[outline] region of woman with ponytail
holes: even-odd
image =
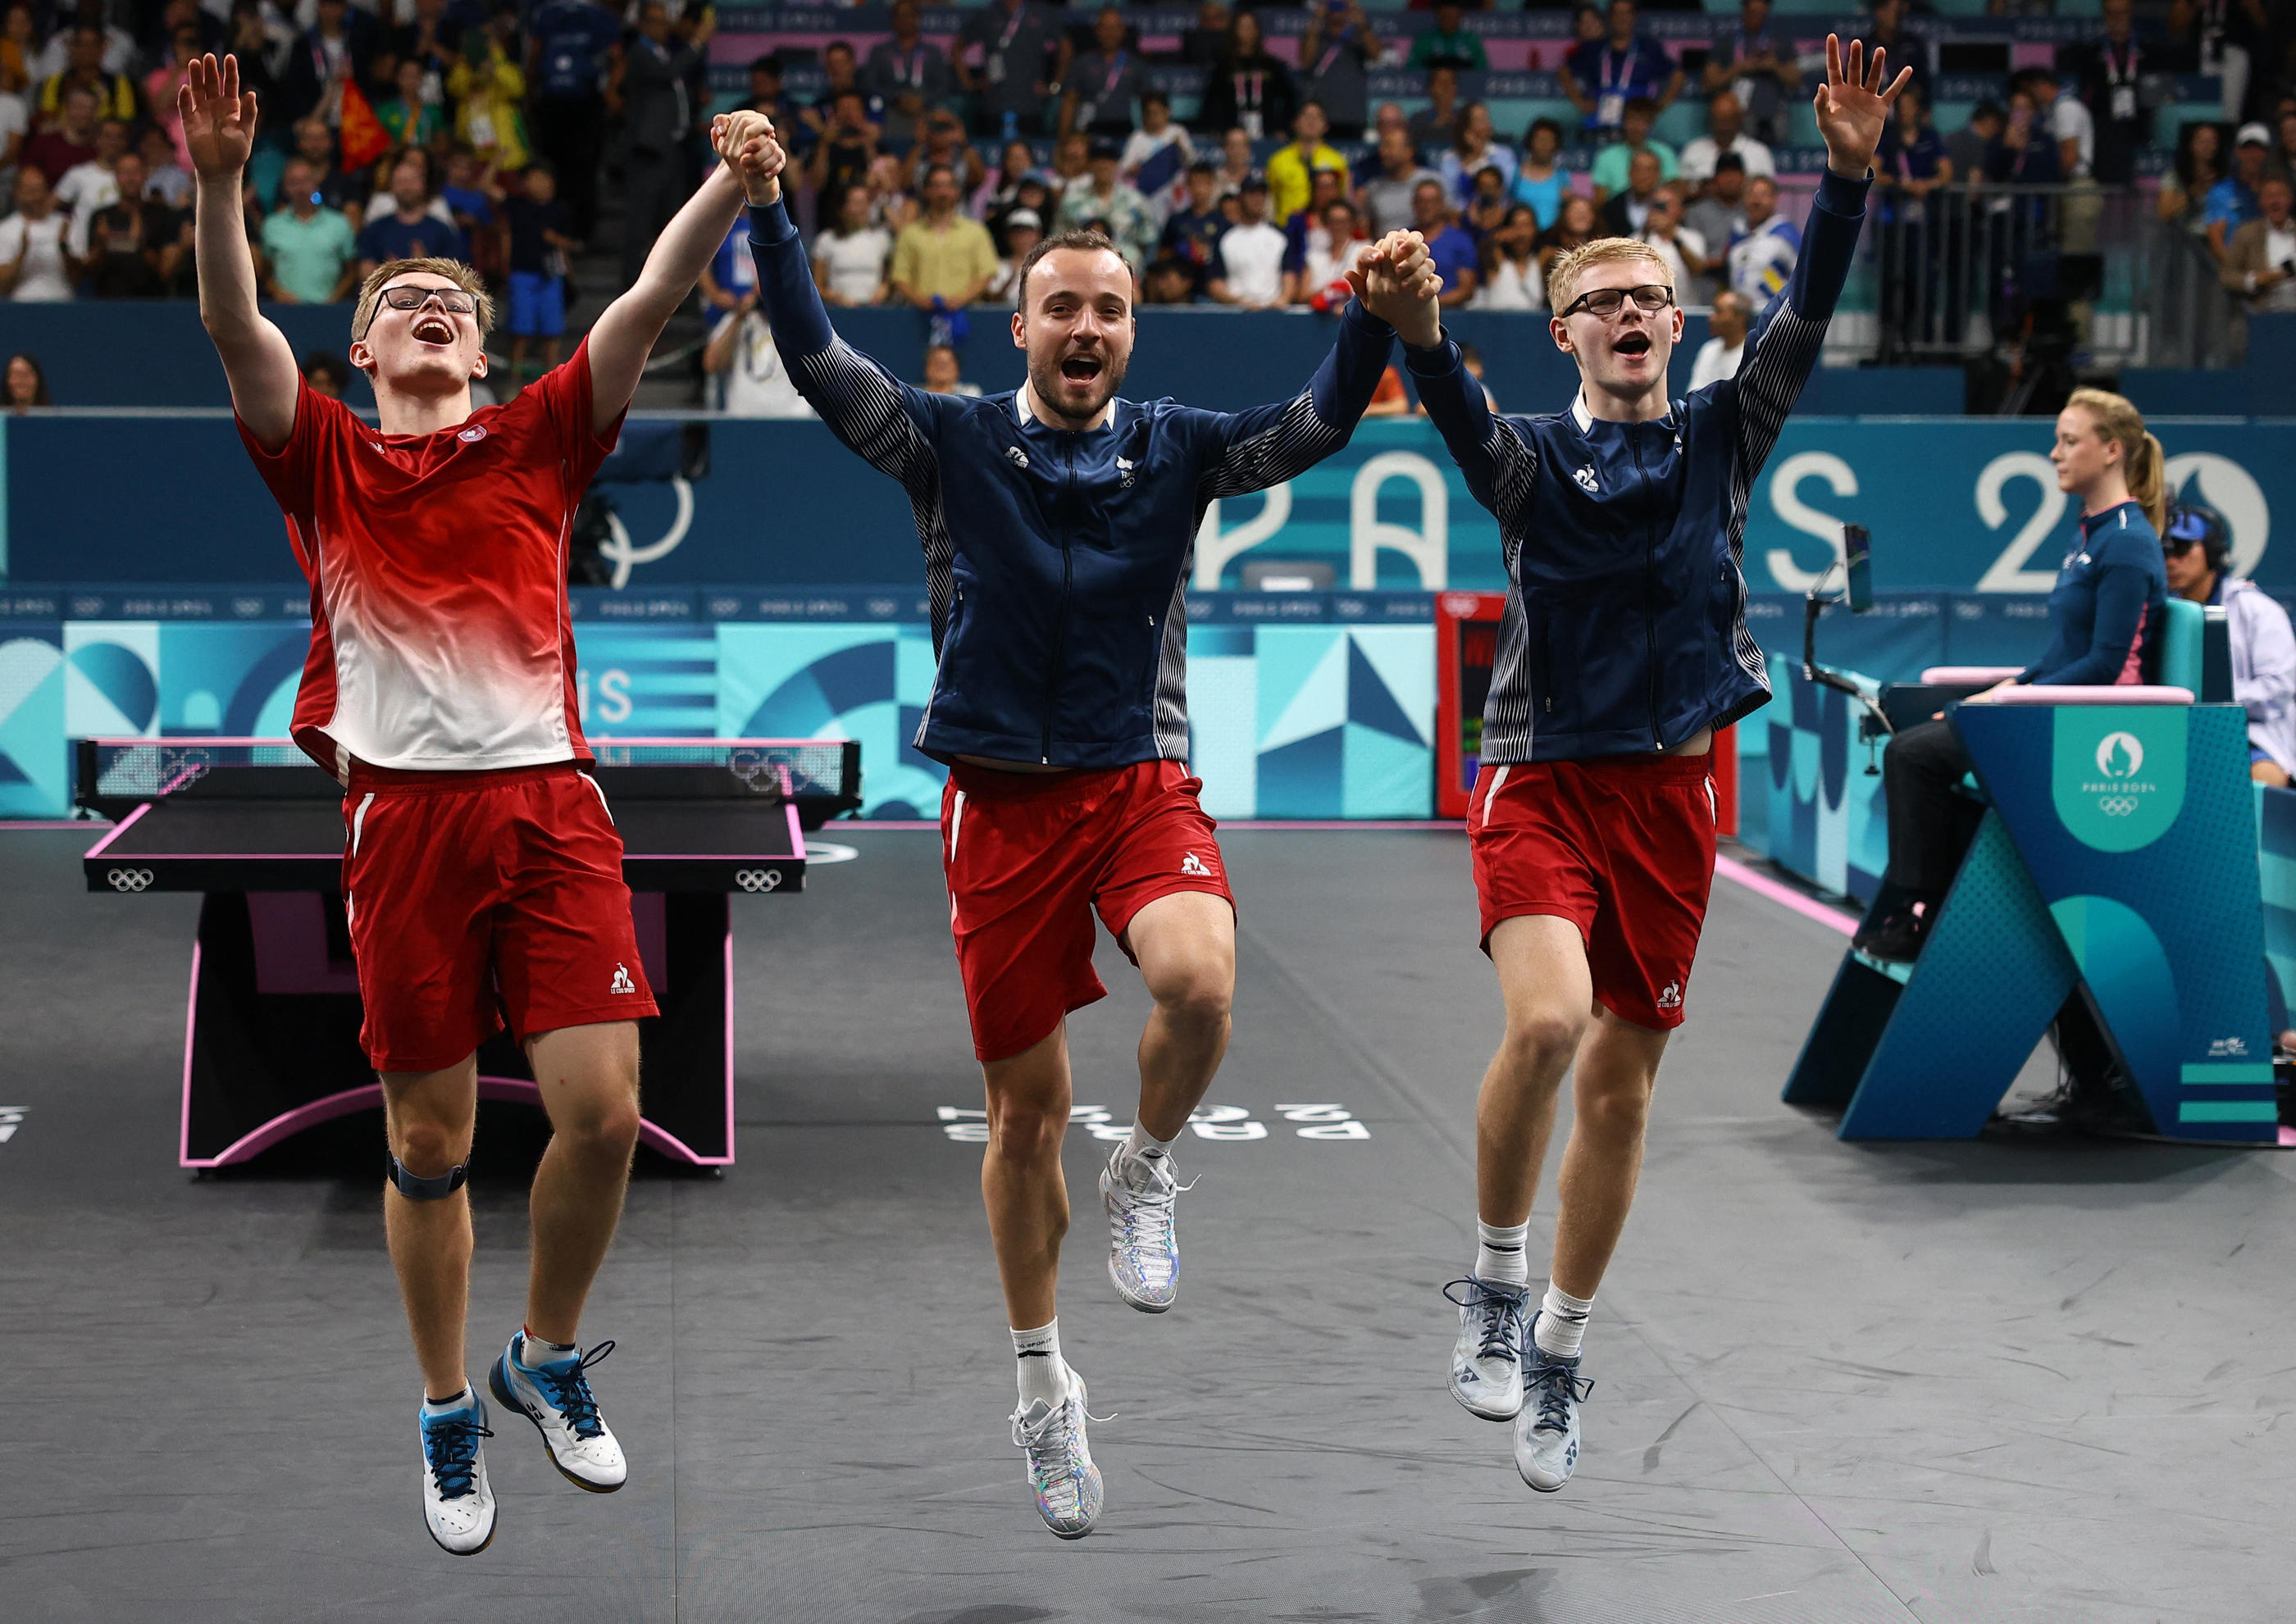
[[[2132,403],[2117,394],[2087,388],[2074,392],[2058,419],[2051,457],[2060,488],[2079,501],[2080,517],[2048,605],[2053,640],[2039,662],[1966,702],[1978,704],[2012,685],[2088,686],[2144,683],[2157,672],[2159,646],[2166,621],[2167,583],[2161,535],[2166,518],[2165,467],[2161,447]],[[1874,922],[1852,943],[1877,959],[1907,962],[1918,954],[1928,923],[1952,883],[1975,828],[1956,788],[1972,763],[1951,722],[1940,719],[1898,731],[1887,747],[1883,762],[1890,858]]]

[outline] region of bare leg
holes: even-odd
[[[530,1197],[532,1250],[527,1326],[536,1335],[557,1343],[575,1343],[581,1310],[619,1223],[639,1129],[639,1046],[636,1024],[625,1021],[564,1028],[535,1035],[525,1045],[554,1133],[537,1171]]]
[[[1503,920],[1492,932],[1488,946],[1506,1011],[1505,1034],[1485,1074],[1478,1103],[1478,1207],[1482,1221],[1509,1228],[1527,1222],[1553,1130],[1559,1088],[1588,1026],[1593,992],[1582,938],[1572,921],[1553,916],[1526,916]]]
[[[1032,1328],[1053,1321],[1060,1246],[1069,1222],[1069,1202],[1060,1158],[1070,1116],[1071,1087],[1064,1022],[1048,1036],[1020,1055],[984,1064],[989,1138],[982,1166],[982,1190],[1012,1327]]]
[[[1575,1067],[1574,1123],[1562,1164],[1552,1279],[1560,1290],[1576,1298],[1594,1298],[1628,1219],[1638,1182],[1652,1087],[1669,1033],[1633,1024],[1603,1008],[1579,1046]]]
[[[465,1333],[469,1275],[473,1241],[467,1188],[439,1200],[411,1201],[387,1181],[382,1194],[387,1236],[428,1398],[450,1399],[466,1387]],[[391,1153],[410,1175],[435,1179],[468,1162],[472,1144],[476,1105],[476,1066],[474,1055],[455,1066],[428,1073],[382,1073],[388,1140]]]
[[[1226,899],[1209,893],[1177,893],[1142,907],[1124,933],[1155,1004],[1140,1040],[1138,1057],[1142,1085],[1136,1120],[1160,1140],[1176,1138],[1209,1089],[1229,1041],[1234,975],[1234,913]]]

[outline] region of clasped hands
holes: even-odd
[[[753,110],[742,110],[714,117],[711,123],[711,144],[743,186],[749,203],[761,207],[775,202],[780,195],[780,175],[786,163],[786,151],[778,141],[770,118]]]
[[[1390,233],[1366,249],[1345,277],[1367,312],[1388,322],[1408,345],[1427,349],[1441,344],[1442,333],[1439,297],[1444,285],[1420,233],[1406,230]]]

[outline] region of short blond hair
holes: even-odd
[[[493,301],[481,277],[473,268],[459,261],[440,257],[398,258],[382,263],[363,281],[356,306],[351,331],[352,342],[361,341],[370,328],[385,287],[400,275],[420,273],[443,276],[472,298],[475,306],[474,316],[482,339],[492,329],[496,314]]]
[[[1551,308],[1559,314],[1575,298],[1578,277],[1591,265],[1635,259],[1645,259],[1657,267],[1658,275],[1653,279],[1672,290],[1674,283],[1670,265],[1645,243],[1632,238],[1605,237],[1594,240],[1558,255],[1548,273],[1547,289]]]

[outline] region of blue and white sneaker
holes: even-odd
[[[616,1343],[610,1340],[553,1363],[533,1367],[520,1362],[525,1346],[523,1333],[514,1335],[489,1370],[489,1388],[499,1402],[532,1420],[541,1433],[553,1463],[570,1481],[590,1492],[605,1493],[619,1489],[627,1479],[627,1463],[617,1440],[603,1421],[586,1372],[610,1354]]]
[[[1477,1416],[1497,1423],[1514,1419],[1524,1402],[1522,1353],[1529,1302],[1528,1287],[1485,1281],[1472,1275],[1447,1283],[1443,1295],[1460,1308],[1459,1329],[1452,1357],[1450,1388],[1458,1402]]]
[[[1086,1386],[1071,1368],[1068,1398],[1056,1408],[1039,1399],[1011,1416],[1013,1442],[1025,1451],[1027,1473],[1039,1514],[1051,1531],[1063,1539],[1079,1539],[1090,1532],[1101,1514],[1103,1499],[1103,1479],[1090,1456],[1086,1436]]]
[[[1534,1490],[1551,1493],[1563,1488],[1574,1472],[1580,1450],[1579,1407],[1591,1392],[1592,1382],[1578,1378],[1579,1359],[1562,1359],[1539,1349],[1531,1334],[1526,1334],[1522,1346],[1526,1400],[1514,1429],[1514,1457],[1521,1478]]]
[[[1103,1169],[1098,1183],[1111,1230],[1109,1275],[1119,1294],[1132,1307],[1148,1313],[1168,1311],[1176,1299],[1180,1266],[1174,1217],[1177,1195],[1189,1187],[1179,1184],[1169,1154],[1125,1157],[1125,1146],[1118,1145]]]
[[[496,1526],[496,1505],[488,1482],[480,1440],[493,1434],[488,1427],[484,1401],[472,1393],[466,1407],[436,1415],[419,1412],[418,1424],[424,1458],[422,1489],[426,1528],[436,1543],[452,1555],[471,1555],[484,1550],[491,1542]]]

